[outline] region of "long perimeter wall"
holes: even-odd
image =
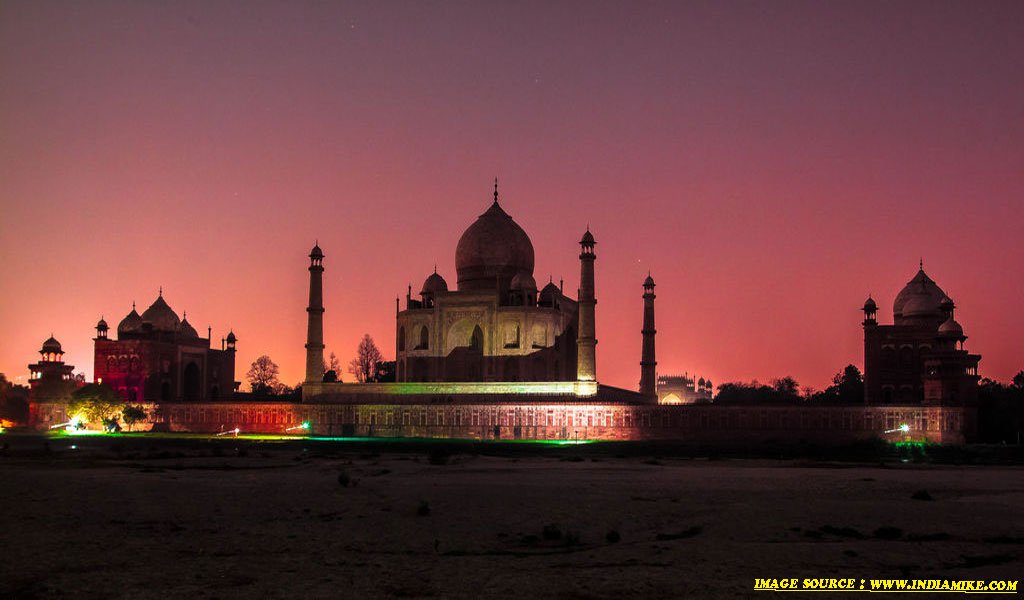
[[[238,429],[244,433],[283,434],[307,421],[310,425],[309,435],[333,437],[418,437],[493,440],[535,439],[540,440],[664,440],[725,443],[763,441],[840,443],[869,438],[909,439],[954,444],[971,440],[976,427],[976,412],[974,408],[907,406],[776,407],[693,405],[637,405],[610,403],[506,404],[354,404],[229,402],[221,403],[168,403],[145,406],[150,416],[149,424],[141,424],[136,428],[147,431],[155,422],[172,431],[214,433]],[[32,426],[41,430],[69,420],[63,404],[33,403],[30,408]],[[904,423],[911,429],[908,433],[896,432]]]

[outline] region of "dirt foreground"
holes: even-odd
[[[1015,579],[1022,573],[1024,471],[1021,467],[867,466],[778,461],[619,458],[576,455],[570,447],[559,455],[505,457],[400,453],[353,453],[250,447],[231,452],[114,452],[63,447],[36,454],[0,456],[0,598],[510,598],[658,598],[755,596],[753,578],[823,577],[950,579]]]

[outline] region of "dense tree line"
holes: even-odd
[[[849,365],[833,377],[832,385],[821,391],[801,387],[793,377],[788,376],[773,380],[767,385],[755,381],[750,383],[732,382],[719,385],[714,400],[715,404],[728,405],[827,405],[862,404],[864,400],[864,382],[860,371],[855,365]]]
[[[28,418],[28,396],[29,390],[28,386],[18,385],[8,380],[4,373],[0,373],[0,422],[4,422],[8,426],[18,423],[25,423]]]
[[[978,391],[978,420],[979,442],[1019,444],[1022,440],[1022,431],[1024,424],[1024,371],[1019,371],[1008,385],[986,378],[981,380]]]

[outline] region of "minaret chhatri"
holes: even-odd
[[[310,276],[309,307],[307,307],[308,319],[305,381],[308,382],[319,383],[323,381],[324,369],[323,317],[324,309],[323,305],[322,278],[324,269],[322,263],[324,255],[317,243],[313,248],[309,256],[311,263],[309,268]]]
[[[580,242],[581,248],[580,260],[581,264],[581,274],[578,304],[578,312],[579,318],[578,329],[577,380],[582,382],[587,381],[596,381],[596,345],[595,304],[596,306],[594,275],[594,264],[596,257],[594,250],[596,242],[588,227]]]
[[[649,273],[643,284],[644,292],[643,296],[644,304],[642,335],[641,375],[639,387],[640,393],[652,397],[657,395],[656,378],[655,339],[654,301],[656,296],[654,292],[655,282]]]

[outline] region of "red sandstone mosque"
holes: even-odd
[[[893,325],[878,325],[874,299],[865,302],[865,403],[857,406],[716,406],[711,400],[712,382],[684,377],[656,377],[653,277],[643,280],[640,379],[638,392],[599,383],[596,352],[596,239],[588,227],[580,239],[580,281],[575,300],[551,280],[539,291],[534,276],[534,248],[527,234],[500,205],[496,183],[492,204],[461,234],[456,251],[456,290],[436,270],[426,278],[416,299],[409,287],[404,308],[396,306],[396,381],[391,383],[344,383],[324,380],[323,294],[324,252],[316,244],[308,256],[310,276],[305,374],[301,402],[249,402],[233,400],[235,336],[230,332],[218,350],[175,313],[160,296],[141,316],[133,311],[118,325],[118,340],[108,340],[106,322],[97,324],[95,367],[97,378],[115,387],[126,400],[150,404],[153,422],[171,430],[209,432],[237,429],[248,432],[284,433],[307,421],[314,435],[353,437],[449,437],[483,439],[749,441],[839,441],[892,434],[939,442],[969,441],[975,429],[978,356],[965,351],[963,328],[953,319],[954,302],[921,269],[895,299]],[[67,421],[62,403],[36,398],[31,413],[36,427]],[[63,372],[63,367],[43,361],[32,372]]]
[[[965,336],[963,328],[954,318],[955,303],[924,271],[922,261],[918,272],[897,295],[893,305],[894,325],[879,325],[876,320],[877,304],[870,296],[864,304],[865,390],[865,404],[889,404],[975,405],[977,399],[978,367],[980,355],[971,354],[964,349]]]
[[[239,385],[234,381],[236,337],[232,331],[222,340],[220,349],[212,348],[210,328],[207,338],[201,338],[184,314],[182,319],[165,301],[161,287],[157,299],[140,316],[133,303],[132,310],[118,323],[116,340],[108,338],[108,325],[102,317],[96,326],[94,372],[95,380],[109,385],[128,402],[211,402],[230,397]]]

